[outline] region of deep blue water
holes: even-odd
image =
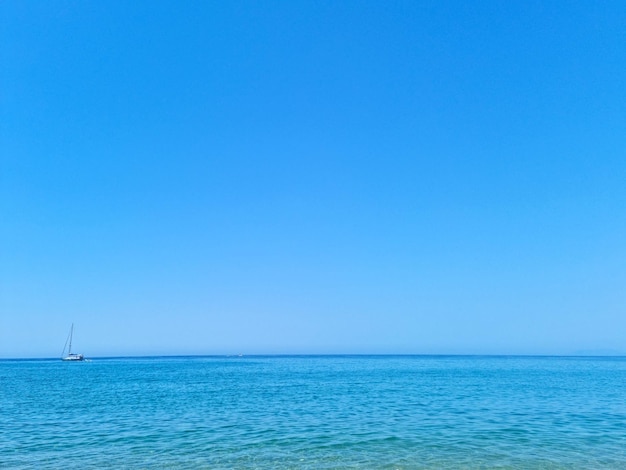
[[[208,357],[96,359],[83,363],[66,363],[59,361],[0,361],[0,469],[97,469],[302,468],[318,469],[363,468],[412,469],[431,468],[609,469],[626,468],[626,358],[402,356],[305,356],[297,357]]]

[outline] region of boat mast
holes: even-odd
[[[72,341],[73,331],[73,322],[70,330],[69,345],[68,356],[72,355],[71,354]]]

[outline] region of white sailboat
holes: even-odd
[[[63,361],[84,361],[84,355],[71,352],[72,345],[73,329],[74,326],[72,322],[72,325],[61,356]],[[67,346],[69,341],[68,353],[65,357],[65,351]]]

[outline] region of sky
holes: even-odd
[[[75,323],[74,351],[90,356],[195,354],[626,354],[626,9],[621,1],[264,1],[3,1],[0,11],[0,358],[60,357],[71,323]]]

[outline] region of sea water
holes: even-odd
[[[413,356],[304,356],[296,357],[209,357],[97,359],[79,364],[56,361],[0,361],[0,469],[341,469],[345,468],[420,469],[424,468],[571,469],[626,468],[626,358]]]

